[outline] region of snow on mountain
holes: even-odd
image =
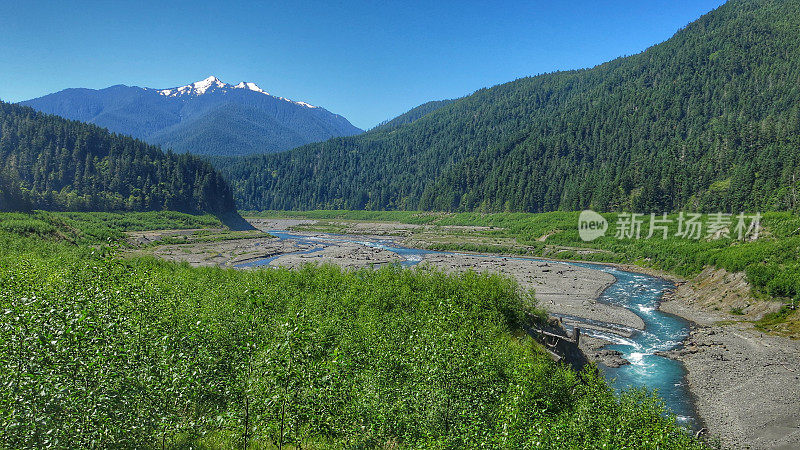
[[[267,95],[271,95],[270,94],[264,91],[258,86],[254,83],[250,82],[244,82],[244,81],[232,87],[239,89],[246,89],[262,93]]]
[[[274,96],[263,90],[255,83],[243,81],[236,85],[231,85],[223,82],[215,76],[211,76],[205,79],[183,86],[174,88],[158,90],[157,92],[161,95],[168,97],[197,96],[212,91],[218,91],[226,92],[232,89],[244,89],[266,95],[302,106],[309,108],[316,108],[318,107],[301,101],[295,101],[282,97]]]
[[[185,86],[169,89],[160,90],[158,91],[161,95],[173,97],[185,95],[202,95],[212,87],[224,88],[230,85],[224,83],[214,76],[211,76],[205,79]]]

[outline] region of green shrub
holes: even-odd
[[[56,229],[53,225],[41,220],[27,218],[29,219],[6,219],[0,220],[0,230],[6,231],[12,233],[22,235],[45,236],[55,234]]]

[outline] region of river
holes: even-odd
[[[550,261],[554,263],[578,266],[607,272],[615,277],[616,281],[604,291],[598,300],[628,309],[641,318],[645,324],[644,331],[570,315],[569,320],[589,325],[581,330],[584,334],[613,342],[606,347],[620,351],[630,364],[616,368],[604,367],[604,374],[613,387],[618,390],[634,387],[645,387],[656,390],[671,411],[675,413],[678,419],[691,428],[699,427],[692,399],[685,378],[685,370],[682,363],[654,354],[659,351],[666,351],[676,348],[689,333],[689,323],[681,318],[659,311],[658,305],[664,292],[674,287],[672,283],[662,278],[626,271],[610,265],[572,262]],[[422,262],[426,254],[445,253],[400,246],[390,240],[378,240],[331,234],[319,234],[312,237],[293,234],[285,231],[271,230],[269,232],[281,239],[294,241],[301,245],[312,247],[291,254],[313,253],[327,246],[339,243],[354,243],[394,252],[402,258],[401,266],[410,267]],[[238,265],[238,268],[265,266],[286,253]],[[523,260],[542,260],[542,258],[514,257]],[[498,255],[469,254],[472,256],[494,257]],[[604,331],[589,328],[600,325]]]

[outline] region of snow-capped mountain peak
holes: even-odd
[[[282,151],[335,137],[350,136],[364,132],[348,122],[345,118],[318,107],[271,95],[253,82],[244,81],[228,84],[213,75],[186,85],[166,89],[119,85],[103,89],[68,89],[22,103],[40,111],[76,120],[97,124],[113,132],[131,136],[181,152],[187,151],[196,154],[235,156]]]
[[[239,89],[247,89],[253,91],[262,93],[267,95],[271,95],[270,94],[262,90],[259,86],[254,83],[250,82],[245,82],[243,81],[238,84],[234,86],[234,88]]]
[[[202,95],[212,88],[224,88],[230,86],[213,76],[211,76],[203,80],[192,83],[191,84],[175,88],[159,90],[159,94],[169,97],[176,97],[184,95]]]
[[[208,78],[183,86],[175,88],[158,90],[157,92],[161,95],[168,97],[198,96],[210,91],[215,91],[219,90],[223,92],[233,89],[243,89],[259,93],[309,108],[317,108],[316,106],[300,101],[295,101],[282,97],[274,96],[263,90],[255,83],[243,81],[236,85],[231,85],[223,82],[215,76],[209,76]]]
[[[196,82],[191,85],[197,93],[199,95],[201,95],[207,91],[210,87],[215,86],[221,88],[228,86],[226,83],[224,83],[214,76],[211,76],[203,80]]]

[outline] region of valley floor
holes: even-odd
[[[730,321],[730,315],[709,308],[702,298],[713,296],[697,282],[681,280],[664,273],[654,273],[677,281],[678,287],[669,300],[662,302],[661,309],[695,323],[694,329],[681,348],[664,355],[683,361],[687,371],[687,379],[699,413],[712,438],[720,438],[725,447],[800,449],[800,341],[759,333],[749,321]],[[552,313],[586,318],[642,330],[643,321],[628,309],[596,302],[599,295],[614,282],[614,276],[600,271],[542,260],[522,260],[504,256],[481,257],[464,253],[424,255],[424,263],[448,272],[485,271],[511,276],[525,289],[533,289],[541,307]],[[351,242],[326,242],[321,250],[303,253],[321,245],[315,243],[280,240],[262,235],[229,240],[192,241],[191,232],[181,231],[188,241],[175,244],[173,232],[130,233],[129,241],[150,244],[136,251],[175,261],[186,261],[195,266],[238,266],[270,258],[268,266],[297,267],[307,263],[330,263],[349,268],[373,266],[402,262],[395,252]],[[310,219],[281,219],[259,218],[249,220],[259,231],[293,229],[293,234],[320,238],[320,232],[342,232],[359,235],[365,242],[390,238],[411,247],[420,236],[417,224],[351,222],[346,229],[327,229],[325,223]],[[607,342],[587,337],[582,340],[582,348],[589,358],[610,366],[627,363],[616,352],[601,350]],[[471,227],[452,227],[448,232],[449,239],[471,240]],[[166,237],[171,242],[160,246],[157,241]],[[627,270],[644,270],[638,267],[625,266]],[[714,285],[727,286],[723,283],[712,279]]]

